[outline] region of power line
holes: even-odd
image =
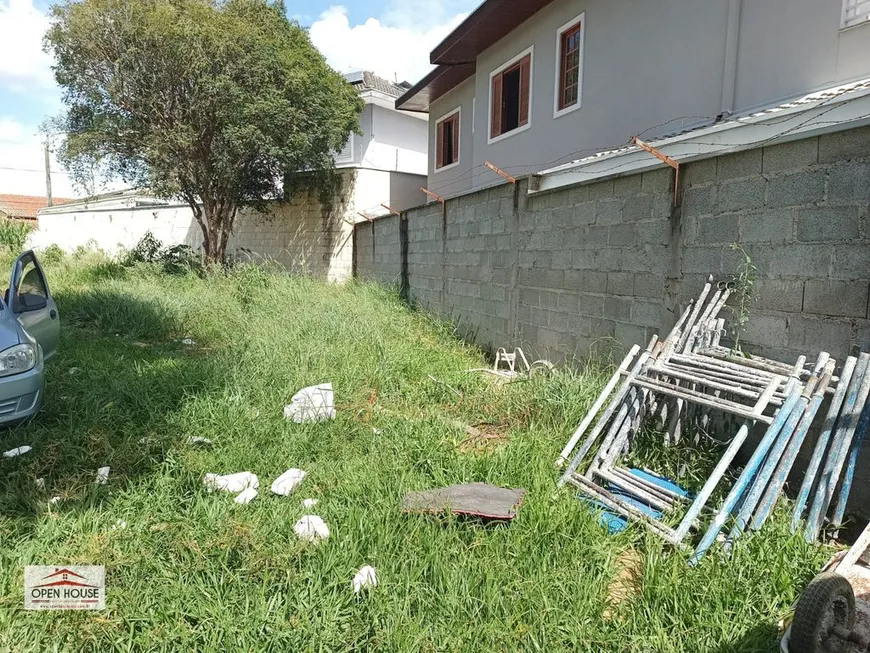
[[[0,170],[5,170],[19,172],[41,173],[45,174],[45,170],[34,169],[15,167],[4,166],[0,166]],[[52,171],[51,174],[54,175],[62,175],[69,176],[70,173],[65,172],[61,171]]]

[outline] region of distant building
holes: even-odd
[[[39,210],[48,206],[47,198],[40,196],[35,196],[8,194],[0,194],[0,218],[20,220],[31,220],[35,221]],[[53,206],[75,201],[69,198],[53,198]]]

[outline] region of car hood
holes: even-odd
[[[0,309],[0,352],[22,342],[28,342],[33,341],[25,333],[20,324],[8,308]]]

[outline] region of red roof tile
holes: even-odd
[[[4,215],[9,218],[24,219],[36,219],[38,210],[47,206],[47,201],[45,197],[41,196],[34,196],[7,194],[0,194],[0,215]],[[71,198],[53,198],[53,204],[56,205],[75,201]]]

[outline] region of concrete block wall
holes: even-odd
[[[744,338],[752,351],[789,361],[801,353],[814,357],[822,348],[842,360],[847,354],[870,349],[870,314],[868,310],[870,273],[870,128],[862,128],[746,151],[686,165],[681,224],[679,294],[683,300],[693,295],[709,272],[725,277],[735,274],[744,257],[729,246],[738,242],[757,268],[756,300],[751,306]]]
[[[353,227],[343,220],[353,205],[355,178],[352,170],[342,172],[342,187],[330,203],[322,204],[314,192],[302,194],[285,204],[273,204],[265,214],[245,210],[238,215],[228,249],[238,258],[250,258],[255,261],[263,260],[276,262],[292,273],[306,274],[332,282],[340,282],[351,278],[353,262]]]
[[[444,287],[443,249],[445,242],[442,232],[442,209],[440,204],[434,203],[415,214],[414,220],[408,222],[408,261],[410,298],[425,310],[436,313],[442,313],[442,299]]]
[[[360,224],[355,227],[354,240],[354,267],[356,278],[374,279],[374,222],[366,224]]]
[[[401,273],[401,258],[399,228],[399,216],[391,215],[376,220],[369,224],[360,224],[361,230],[372,229],[372,240],[375,244],[372,256],[371,274],[370,278],[379,282],[391,285],[399,285]]]
[[[448,203],[446,225],[446,253],[444,257],[445,290],[442,300],[442,314],[450,317],[457,325],[459,332],[489,349],[501,347],[511,340],[512,324],[511,287],[514,283],[512,272],[512,245],[514,190],[513,186],[501,185],[478,193],[470,194]],[[414,223],[413,217],[409,214],[409,230]]]
[[[517,333],[520,341],[539,355],[561,360],[589,356],[596,349],[621,349],[635,342],[645,344],[654,332],[658,332],[664,320],[662,299],[670,263],[669,252],[672,176],[668,169],[576,187],[567,191],[529,197],[519,212]]]
[[[529,196],[524,180],[516,188],[509,183],[447,200],[444,220],[439,203],[408,210],[408,298],[458,323],[461,333],[489,349],[519,344],[535,355],[557,360],[589,356],[596,347],[623,349],[668,329],[687,302],[698,294],[709,274],[725,280],[737,274],[743,256],[730,245],[740,243],[757,268],[756,293],[742,341],[749,351],[785,360],[826,350],[840,360],[857,349],[870,350],[870,217],[870,128],[861,128],[688,163],[681,170],[681,207],[673,208],[673,172],[666,168]],[[359,276],[398,282],[403,270],[397,217],[376,221],[372,244],[362,236],[370,226],[359,226],[357,267]],[[373,244],[376,272],[364,263]]]

